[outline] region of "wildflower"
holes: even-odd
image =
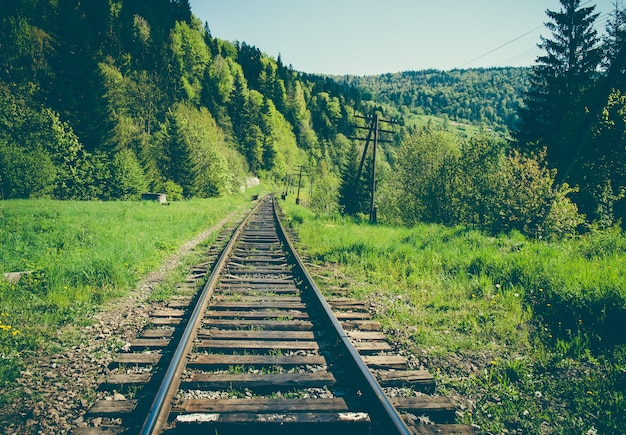
[[[536,398],[538,399],[542,397],[542,393],[539,391],[535,391],[535,393],[534,393]]]
[[[593,392],[591,391],[587,391],[588,396],[589,395],[593,395]]]
[[[546,304],[547,307],[551,307],[551,304],[549,303]]]

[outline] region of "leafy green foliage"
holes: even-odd
[[[82,197],[89,180],[82,176],[87,169],[87,155],[70,126],[60,120],[58,115],[49,109],[35,110],[29,108],[25,100],[16,96],[7,88],[0,88],[0,137],[2,161],[0,172],[5,198],[28,198],[51,194],[63,199],[68,199]]]
[[[0,142],[0,178],[3,198],[32,198],[45,197],[51,193],[56,177],[56,170],[48,153],[40,148],[33,150],[27,151],[22,148],[15,145],[7,145]]]
[[[508,151],[505,143],[495,136],[485,132],[465,139],[442,129],[427,128],[408,137],[400,149],[397,167],[397,181],[386,188],[386,201],[392,203],[381,206],[381,220],[411,224],[429,222],[450,225],[463,224],[486,230],[494,234],[516,230],[528,235],[546,237],[561,236],[572,233],[583,221],[576,208],[566,196],[574,191],[565,186],[553,189],[555,173],[545,167],[543,153],[532,157],[522,155],[516,151]]]

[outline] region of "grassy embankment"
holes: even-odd
[[[410,229],[367,225],[340,218],[317,218],[304,208],[282,203],[312,263],[331,265],[318,280],[322,288],[348,280],[350,290],[355,297],[372,301],[377,307],[377,314],[387,331],[436,375],[440,390],[460,399],[463,412],[459,421],[479,425],[482,433],[513,433],[518,430],[528,434],[563,433],[626,433],[626,238],[621,230],[591,234],[572,240],[553,242],[530,240],[518,234],[492,238],[462,227],[450,228],[433,225],[420,225]]]
[[[46,200],[4,201],[0,203],[0,272],[33,271],[12,284],[0,278],[0,390],[8,385],[19,373],[31,356],[41,352],[50,352],[63,345],[64,337],[59,333],[68,327],[89,323],[90,315],[104,302],[128,293],[141,278],[157,268],[165,258],[173,253],[185,242],[214,225],[232,211],[250,205],[250,193],[240,196],[215,199],[174,202],[167,206],[152,202],[67,202]]]

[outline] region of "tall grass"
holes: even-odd
[[[418,225],[412,228],[373,226],[337,217],[316,217],[305,209],[285,204],[285,211],[314,263],[332,263],[340,274],[349,278],[351,291],[355,297],[367,298],[376,304],[379,321],[422,361],[429,361],[444,390],[453,388],[472,398],[460,421],[479,425],[484,433],[520,430],[524,433],[626,433],[626,404],[623,393],[626,380],[626,239],[619,229],[556,242],[532,240],[516,233],[493,238],[463,227],[450,228],[434,225]]]
[[[67,202],[47,200],[13,200],[0,202],[0,273],[28,271],[15,285],[0,278],[0,387],[15,377],[30,351],[50,350],[58,340],[57,332],[65,325],[75,325],[88,322],[88,315],[104,302],[128,292],[141,278],[154,269],[183,243],[217,222],[232,211],[245,205],[242,196],[215,199],[174,202],[165,207],[154,202]]]

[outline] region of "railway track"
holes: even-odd
[[[432,394],[435,388],[433,377],[423,370],[409,370],[406,359],[395,352],[363,303],[346,297],[336,297],[326,302],[295,251],[278,218],[273,199],[262,199],[240,226],[208,252],[206,262],[194,267],[169,306],[155,311],[147,328],[114,360],[108,380],[102,386],[108,396],[93,405],[86,416],[91,426],[74,429],[75,434],[100,434],[207,433],[211,434],[268,433],[308,433],[421,434],[426,433],[463,434],[474,433],[470,427],[454,424],[455,408],[447,398]]]

